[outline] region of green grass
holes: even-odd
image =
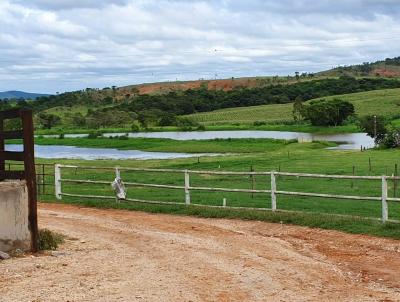
[[[56,160],[58,163],[78,165],[83,166],[153,168],[230,171],[248,171],[252,168],[256,171],[282,171],[312,173],[351,175],[354,165],[356,175],[393,175],[395,164],[400,164],[400,150],[337,151],[325,150],[325,143],[299,143],[265,139],[257,140],[246,140],[176,141],[164,139],[130,139],[126,140],[108,139],[38,139],[39,143],[105,147],[153,151],[230,153],[225,156],[211,157],[190,158],[167,160],[99,160],[95,161],[73,160]],[[263,211],[238,211],[218,209],[208,209],[184,206],[184,190],[173,190],[150,188],[128,187],[128,198],[182,203],[182,205],[166,205],[117,204],[113,201],[91,201],[73,197],[64,197],[63,202],[102,207],[116,207],[155,212],[160,212],[207,217],[225,217],[289,223],[325,228],[332,228],[348,232],[361,233],[400,238],[400,225],[389,224],[384,226],[373,221],[338,217],[330,214],[358,216],[368,218],[381,218],[381,202],[298,197],[278,195],[277,201],[278,209],[304,212],[300,214],[279,213],[275,214]],[[350,195],[381,196],[381,181],[317,179],[286,177],[277,177],[278,190]],[[221,206],[223,197],[227,199],[228,206],[260,208],[269,208],[271,203],[269,194],[230,193],[197,191],[191,191],[192,202],[197,204]],[[76,169],[65,168],[62,174],[64,178],[107,181],[106,185],[88,185],[63,183],[63,192],[69,193],[113,196],[110,184],[115,177],[113,171]],[[247,176],[223,176],[198,175],[192,174],[191,179],[191,186],[237,188],[248,189],[252,188],[252,179]],[[182,186],[184,178],[182,173],[170,173],[134,172],[122,171],[122,177],[125,182],[139,182]],[[254,189],[270,189],[270,176],[256,176],[254,184]],[[389,202],[389,218],[400,220],[400,204]],[[54,201],[53,188],[49,186],[44,189],[52,195],[41,197],[45,201]],[[394,182],[389,181],[389,196],[394,196]],[[37,163],[53,163],[55,160],[51,160],[38,159]],[[54,182],[51,176],[46,176],[46,182]],[[395,195],[400,197],[400,183]],[[47,167],[47,172],[51,173],[53,168]],[[369,160],[372,164],[370,172]]]
[[[80,200],[78,201],[62,201],[65,203],[81,206],[109,209],[120,209],[149,212],[148,213],[182,215],[187,215],[205,218],[220,218],[231,219],[252,220],[305,226],[313,228],[332,229],[355,234],[365,234],[396,239],[400,239],[400,228],[398,224],[389,223],[383,224],[379,222],[352,217],[340,217],[329,215],[310,213],[299,213],[277,212],[273,213],[269,211],[253,211],[226,209],[205,208],[192,206],[168,205],[159,205],[136,203],[117,203],[88,200]]]
[[[293,103],[287,104],[277,104],[246,107],[226,109],[219,110],[211,112],[193,114],[186,116],[198,122],[208,125],[214,124],[216,125],[238,123],[248,124],[257,121],[271,122],[275,123],[293,121],[292,114]],[[388,117],[400,114],[400,89],[389,89],[385,90],[381,90],[325,97],[325,99],[340,98],[352,102],[355,107],[357,115],[362,116],[373,114],[386,116]]]
[[[105,143],[122,143],[121,147],[127,149],[139,147],[140,150],[184,152],[192,151],[205,152],[214,145],[212,152],[225,153],[233,153],[225,156],[213,157],[201,157],[199,163],[197,158],[191,158],[168,160],[104,160],[94,161],[72,160],[58,160],[59,163],[86,165],[95,165],[103,167],[130,167],[208,170],[247,171],[252,167],[257,171],[281,171],[330,174],[351,174],[354,166],[357,175],[391,175],[394,171],[394,164],[399,164],[400,150],[370,150],[365,152],[353,151],[340,151],[324,150],[325,144],[316,143],[302,144],[270,140],[245,140],[193,141],[183,142],[180,146],[176,141],[164,140],[156,140],[157,145],[152,145],[154,140],[138,139],[126,140],[90,139],[80,141],[87,146],[87,142],[104,147]],[[278,209],[312,212],[343,214],[380,218],[380,202],[366,202],[283,196],[278,196]],[[322,179],[310,179],[290,177],[278,177],[278,189],[284,190],[352,195],[381,196],[381,185],[379,181],[361,181]],[[254,197],[246,193],[229,193],[194,191],[191,199],[199,204],[221,205],[223,198],[227,198],[229,206],[270,207],[270,196],[263,194],[255,194]],[[252,181],[246,176],[220,176],[192,175],[191,180],[194,186],[238,188],[251,188]],[[179,185],[183,185],[183,175],[173,173],[161,174],[157,173],[123,172],[122,176],[125,181]],[[184,198],[182,190],[169,190],[142,188],[129,188],[129,197],[134,198],[177,202],[183,202]],[[63,175],[68,178],[100,180],[111,182],[114,177],[113,172],[85,170],[65,169]],[[82,194],[105,195],[113,196],[109,185],[98,185],[88,186],[65,184],[64,188],[66,192]],[[270,178],[265,176],[256,176],[255,181],[255,189],[269,189]],[[390,207],[390,218],[400,220],[400,205],[391,202]],[[394,196],[393,182],[389,182],[389,195]],[[369,159],[371,159],[372,168],[369,172]],[[53,162],[53,160],[40,160],[40,162]],[[54,139],[54,143],[64,140]],[[398,187],[397,197],[400,192]]]

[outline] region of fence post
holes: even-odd
[[[55,194],[57,199],[60,200],[62,199],[62,194],[61,196],[62,191],[61,184],[61,165],[57,164],[55,164],[55,171],[54,175],[55,179]]]
[[[190,205],[191,201],[190,194],[190,175],[188,171],[189,170],[185,170],[184,172],[185,190],[185,203],[186,205]]]
[[[382,222],[385,223],[388,219],[388,206],[387,201],[388,191],[387,180],[386,176],[382,176]]]
[[[272,211],[276,211],[276,182],[275,171],[271,171],[271,207]]]
[[[119,167],[115,167],[115,179],[120,179],[120,172]],[[120,200],[117,194],[116,195],[116,203],[120,203]]]

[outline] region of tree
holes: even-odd
[[[365,132],[371,137],[375,139],[375,144],[380,144],[381,142],[385,137],[388,131],[386,127],[385,121],[383,117],[379,116],[370,115],[362,118],[361,118],[360,122],[360,126],[361,130]]]
[[[60,122],[61,118],[58,116],[53,114],[41,113],[38,116],[39,122],[42,126],[42,127],[46,129],[50,129],[55,126]]]
[[[303,109],[303,100],[301,96],[297,96],[293,104],[293,107],[292,114],[295,121],[298,121],[302,119],[302,115],[301,113]]]
[[[301,114],[305,120],[309,120],[312,125],[319,126],[337,126],[342,124],[349,116],[354,115],[354,107],[352,103],[339,99],[328,100],[322,99],[323,100],[314,101],[307,105],[303,105],[302,109]]]
[[[393,128],[389,130],[388,131],[383,140],[382,139],[381,144],[388,148],[396,148],[400,147],[400,129],[398,128]]]
[[[79,112],[75,114],[72,117],[72,122],[74,126],[82,127],[86,125],[86,120],[84,116]]]

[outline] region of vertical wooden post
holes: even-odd
[[[369,156],[369,172],[373,171],[372,170],[371,159]]]
[[[39,237],[37,215],[37,195],[36,176],[34,158],[34,130],[33,125],[32,110],[20,110],[20,116],[22,120],[23,134],[24,160],[25,172],[25,176],[28,193],[29,203],[29,214],[28,212],[29,227],[31,234],[31,248],[32,252],[37,252],[39,249]]]
[[[355,166],[353,166],[352,169],[352,175],[355,176]],[[352,179],[351,186],[352,189],[354,186],[354,179]]]
[[[0,137],[0,151],[4,151],[5,149],[5,142],[3,137]],[[1,159],[0,160],[0,171],[5,171],[5,161]],[[4,121],[1,117],[0,119],[0,131],[1,133],[4,129]],[[2,180],[1,178],[0,181]]]
[[[393,196],[396,197],[397,195],[397,188],[398,180],[396,179],[394,179],[393,188],[394,188],[394,192]],[[396,162],[394,170],[394,176],[397,177],[398,175],[398,165]]]
[[[386,176],[382,176],[382,200],[382,222],[385,223],[388,219],[388,208],[387,199],[388,193],[387,180]]]
[[[255,188],[255,179],[254,175],[250,175],[251,177],[251,187],[253,191]],[[250,171],[250,172],[254,172],[253,164],[252,166],[251,164]],[[254,198],[254,194],[252,191],[251,197]]]
[[[190,175],[188,171],[189,170],[185,170],[184,174],[185,190],[185,203],[186,205],[190,205],[191,201],[190,194]]]
[[[276,182],[275,171],[272,171],[271,174],[271,207],[272,211],[276,211],[277,208],[276,203]]]
[[[57,164],[54,165],[55,169],[54,173],[55,181],[55,194],[57,199],[60,200],[62,199],[62,194],[61,196],[62,191],[61,176],[61,165]]]
[[[226,207],[227,203],[226,202],[226,198],[223,198],[223,207]]]
[[[42,164],[42,194],[45,195],[45,187],[46,183],[45,178],[46,174],[45,176],[45,164]]]

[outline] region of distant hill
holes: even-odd
[[[272,123],[281,123],[289,121],[293,121],[292,113],[293,107],[293,103],[275,104],[255,106],[222,109],[209,112],[198,113],[185,116],[195,121],[207,125],[230,124],[238,123],[249,124],[262,121]],[[389,119],[397,118],[400,112],[400,88],[392,89],[377,90],[348,94],[323,97],[327,99],[339,98],[351,102],[355,107],[356,113],[359,117],[376,114],[384,116]]]
[[[384,60],[373,62],[366,62],[362,64],[346,66],[340,66],[327,71],[323,71],[316,74],[318,76],[336,77],[345,75],[349,76],[358,77],[378,77],[395,78],[400,77],[400,57],[393,58],[388,58]]]
[[[0,99],[23,99],[27,100],[29,99],[33,100],[39,97],[45,96],[49,96],[49,94],[30,93],[21,91],[6,91],[4,92],[0,92]]]

